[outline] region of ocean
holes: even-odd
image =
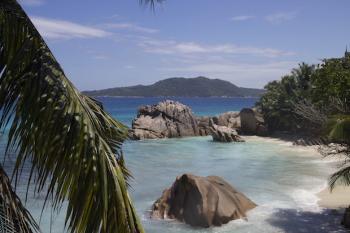
[[[214,143],[210,137],[194,137],[175,139],[168,139],[137,141],[126,141],[123,147],[126,162],[134,178],[131,183],[130,193],[146,231],[150,233],[214,233],[267,232],[345,232],[338,224],[339,215],[322,209],[317,204],[318,199],[316,194],[325,187],[326,181],[333,168],[315,152],[301,147],[293,146],[289,143],[273,139],[249,136],[244,143]],[[172,220],[150,220],[149,211],[154,201],[161,196],[163,190],[171,185],[175,178],[184,173],[190,173],[203,176],[214,175],[221,176],[256,203],[258,207],[249,212],[247,220],[235,220],[221,227],[216,227],[205,229],[193,228]],[[190,106],[196,115],[214,115],[228,111],[238,111],[243,108],[255,106],[256,98],[171,98]],[[103,103],[106,110],[126,125],[130,126],[139,106],[146,104],[154,104],[165,98],[112,98],[104,97],[98,99]],[[64,210],[57,214],[46,208],[40,222],[43,232],[63,233],[64,217]],[[30,196],[27,206],[36,218],[39,219],[43,197],[36,197]],[[21,184],[17,189],[22,197],[25,192],[25,185]]]

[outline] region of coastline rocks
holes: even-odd
[[[244,142],[244,140],[238,135],[237,131],[231,128],[224,126],[219,126],[215,124],[211,124],[210,131],[210,133],[213,139],[213,141],[222,142]]]
[[[240,113],[239,112],[229,111],[231,112],[226,112],[212,118],[215,125],[224,126],[231,128],[236,128],[236,129],[241,127]]]
[[[293,143],[293,145],[309,146],[318,145],[323,145],[327,144],[327,140],[322,138],[314,137],[303,137],[305,138],[300,138],[295,140]],[[331,149],[331,146],[330,147]]]
[[[132,129],[129,135],[130,138],[135,140],[146,139],[169,138],[176,137],[195,136],[199,135],[198,125],[195,117],[189,107],[178,102],[169,100],[165,100],[155,105],[142,106],[138,111],[137,118],[133,120],[132,125]]]
[[[199,135],[201,136],[205,136],[210,135],[210,122],[212,119],[213,118],[206,116],[202,116],[204,117],[197,117],[196,119],[199,130]]]
[[[139,108],[137,116],[132,123],[132,128],[129,132],[129,138],[134,140],[168,138],[192,136],[205,136],[212,135],[215,142],[216,141],[228,142],[231,141],[242,141],[238,138],[237,131],[239,134],[265,136],[269,133],[267,127],[261,114],[256,109],[246,108],[243,109],[239,112],[226,112],[213,117],[209,116],[204,116],[196,117],[188,106],[182,104],[176,101],[166,100],[154,105],[147,105]]]
[[[244,134],[251,135],[256,135],[263,136],[267,135],[268,131],[267,126],[266,128],[265,122],[262,116],[256,109],[248,108],[243,108],[240,112],[240,119],[241,125],[240,132]]]
[[[233,112],[226,112],[216,116],[212,117],[205,116],[203,117],[197,117],[197,122],[199,130],[199,134],[200,136],[204,136],[211,135],[211,121],[215,124],[219,126],[225,126],[229,128],[235,129],[239,129],[241,126],[239,112],[235,112],[231,111]]]
[[[217,176],[202,177],[189,174],[184,174],[178,177],[170,188],[165,190],[160,198],[153,204],[152,209],[151,218],[166,219],[175,219],[193,226],[203,227],[220,226],[232,220],[242,218],[246,218],[246,212],[256,207],[256,204],[254,203],[243,194],[239,192],[229,184],[221,178]]]

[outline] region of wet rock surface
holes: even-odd
[[[244,142],[244,140],[240,137],[235,129],[224,126],[217,125],[212,123],[210,129],[210,133],[214,141],[221,142]]]
[[[234,188],[228,183],[220,177],[216,176],[201,177],[190,174],[183,174],[177,178],[171,187],[165,190],[160,198],[152,206],[151,218],[164,219],[175,219],[193,226],[202,227],[219,226],[235,219],[246,218],[246,212],[256,207],[255,203]]]
[[[135,140],[144,139],[170,138],[174,137],[199,136],[199,131],[196,119],[191,110],[188,106],[182,104],[176,101],[167,100],[159,103],[155,105],[151,105],[143,106],[139,109],[137,117],[132,123],[132,129],[130,133],[130,137]]]

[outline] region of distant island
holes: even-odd
[[[247,88],[239,87],[231,83],[231,82],[218,79],[211,79],[204,77],[198,77],[194,78],[170,78],[159,81],[151,85],[140,85],[125,87],[120,87],[89,91],[84,91],[84,94],[91,96],[128,96],[147,97],[166,96],[189,97],[257,97],[262,95],[265,91],[262,89]]]

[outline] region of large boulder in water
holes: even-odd
[[[176,178],[176,180],[170,188],[165,190],[160,198],[153,204],[151,216],[153,218],[168,219],[176,219],[193,226],[204,227],[219,226],[235,219],[246,218],[246,212],[256,207],[256,204],[249,199],[243,194],[239,192],[228,183],[218,176],[214,176],[202,177],[189,174],[185,174]]]
[[[139,109],[137,117],[132,124],[132,129],[130,135],[131,138],[136,140],[143,139],[170,138],[174,137],[195,136],[199,135],[199,132],[196,119],[189,107],[178,102],[169,100],[167,100],[151,106],[149,105],[143,106]]]

